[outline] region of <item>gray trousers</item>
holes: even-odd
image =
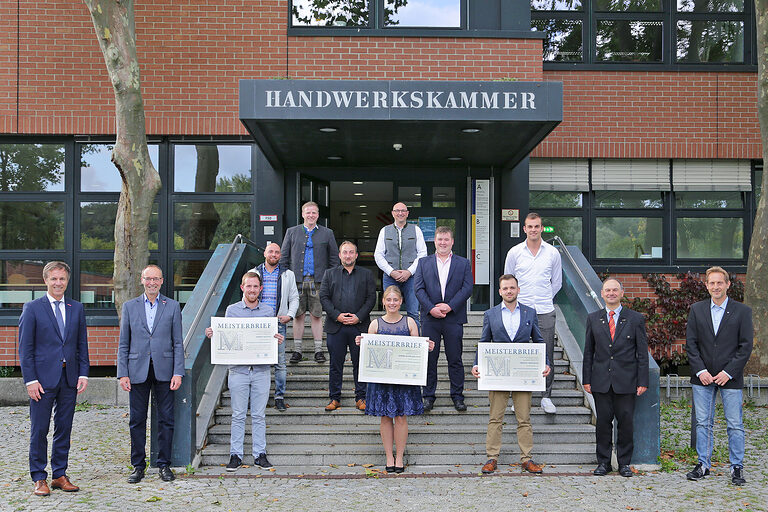
[[[546,390],[542,393],[542,397],[550,397],[555,372],[554,365],[554,340],[555,330],[556,312],[553,311],[549,313],[537,314],[538,323],[543,338],[546,345],[546,355],[552,370],[546,378]]]

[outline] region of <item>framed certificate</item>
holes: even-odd
[[[278,341],[274,336],[278,331],[278,322],[276,317],[239,318],[221,317],[211,317],[211,326],[214,332],[211,341],[211,364],[242,365],[276,364],[278,360]]]
[[[426,377],[428,353],[428,338],[379,334],[362,334],[362,340],[360,346],[360,354],[358,380],[364,382],[392,384],[415,385],[422,386],[426,385]]]
[[[519,391],[544,391],[546,387],[545,378],[542,374],[546,365],[546,345],[542,343],[478,343],[478,368],[480,375],[478,386],[478,390]]]

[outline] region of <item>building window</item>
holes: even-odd
[[[291,9],[292,23],[293,27],[320,26],[349,27],[368,27],[371,18],[369,0],[291,0]]]
[[[250,145],[214,145],[210,144],[190,145],[176,144],[174,148],[174,192],[219,193],[252,193],[252,151]]]
[[[409,0],[405,2],[401,0],[384,0],[384,6],[383,19],[385,27],[424,27],[457,28],[461,27],[461,0]]]
[[[529,193],[529,201],[530,209],[536,211],[541,209],[556,208],[582,208],[582,198],[583,194],[579,192],[558,192],[531,190]]]
[[[65,149],[63,144],[34,144],[22,143],[20,144],[0,144],[0,192],[35,192],[40,191],[59,192],[65,189],[65,174],[64,169]]]
[[[15,260],[5,259],[0,261],[0,309],[13,308],[22,308],[25,303],[45,295],[47,288],[42,277],[43,261],[27,260]]]
[[[582,249],[582,217],[561,217],[548,214],[542,217],[542,222],[546,233],[542,235],[546,240],[556,236],[561,238],[566,245],[574,245]]]
[[[81,260],[79,280],[80,286],[80,302],[82,302],[85,308],[92,309],[97,309],[114,308],[114,289],[113,280],[114,262],[111,258],[107,260]]]
[[[584,3],[565,0],[531,0],[531,22],[533,30],[546,32],[542,59],[548,64],[581,62],[585,64],[653,64],[657,66],[667,66],[679,63],[688,65],[747,64],[751,70],[756,64],[753,48],[756,33],[752,3],[741,0],[678,0],[674,3],[660,0],[596,0]]]
[[[628,191],[624,190],[618,191],[605,190],[595,191],[595,208],[602,208],[633,209],[658,209],[663,208],[663,193],[659,191]]]
[[[0,250],[61,250],[65,249],[64,238],[64,202],[54,201],[3,201],[0,205]]]
[[[186,260],[176,259],[173,264],[173,279],[174,299],[178,301],[182,306],[187,303],[198,281],[209,260]]]
[[[93,201],[80,203],[80,250],[115,250],[115,238],[114,233],[118,201]],[[159,246],[158,233],[158,204],[154,202],[150,218],[148,250],[158,250]]]
[[[744,239],[743,218],[733,218],[711,217],[702,218],[678,217],[676,225],[676,243],[677,257],[684,259],[744,259]]]
[[[174,205],[174,250],[213,250],[219,243],[231,243],[238,233],[251,235],[251,203],[237,202],[179,202]]]
[[[115,165],[111,160],[114,144],[92,143],[85,143],[80,145],[80,191],[85,192],[120,192],[122,188],[122,180]],[[159,149],[157,144],[149,144],[150,159],[157,170],[159,164]]]
[[[292,0],[290,10],[291,26],[296,28],[305,27],[320,27],[382,29],[413,28],[462,28],[464,24],[463,15],[465,0]]]
[[[596,217],[596,236],[595,251],[597,259],[659,259],[663,257],[663,229],[662,218],[642,217]]]

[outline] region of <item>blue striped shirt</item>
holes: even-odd
[[[271,272],[267,271],[266,267],[262,265],[262,282],[263,286],[261,294],[261,302],[271,307],[276,312],[278,311],[277,300],[277,288],[279,276],[279,265]]]

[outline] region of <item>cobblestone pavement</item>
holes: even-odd
[[[447,510],[500,510],[592,511],[619,510],[672,511],[711,510],[768,511],[768,408],[747,406],[744,417],[748,443],[746,469],[747,484],[739,489],[729,484],[727,463],[715,468],[714,475],[700,482],[687,482],[684,473],[691,468],[692,453],[686,449],[689,408],[685,402],[676,407],[662,406],[663,450],[667,471],[644,473],[628,479],[613,475],[600,478],[591,476],[592,467],[546,467],[544,476],[522,475],[518,466],[502,466],[498,475],[479,477],[480,465],[444,468],[408,468],[405,474],[365,479],[366,467],[277,469],[273,472],[244,467],[234,475],[220,475],[222,468],[207,468],[187,476],[182,468],[177,468],[178,479],[170,483],[161,482],[153,469],[139,486],[124,481],[129,473],[128,409],[92,407],[75,413],[69,476],[83,489],[77,493],[55,492],[43,498],[33,496],[27,461],[29,419],[27,407],[0,407],[0,441],[4,459],[0,495],[0,510],[69,511],[112,510],[177,510],[186,512],[216,510],[280,510],[303,511],[381,510],[386,507],[404,511]],[[716,457],[727,457],[723,418],[719,418]]]

